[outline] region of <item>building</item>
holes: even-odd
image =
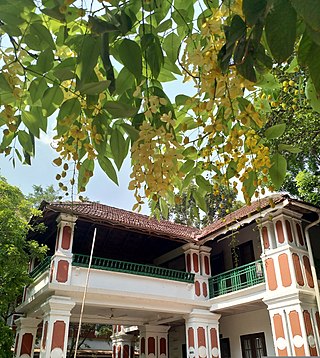
[[[242,208],[201,230],[165,221],[158,221],[145,216],[95,203],[43,203],[43,220],[47,227],[46,232],[32,237],[50,247],[47,259],[38,265],[32,262],[31,273],[36,280],[25,289],[23,301],[18,310],[23,316],[16,320],[17,328],[15,351],[17,357],[32,357],[37,328],[41,326],[40,358],[57,358],[66,356],[69,323],[79,321],[93,238],[96,228],[96,236],[82,322],[96,324],[113,324],[113,358],[128,358],[133,356],[134,341],[139,333],[139,357],[144,358],[228,358],[275,356],[320,356],[319,288],[315,267],[320,258],[320,238],[319,215],[320,209],[285,195],[274,195]]]

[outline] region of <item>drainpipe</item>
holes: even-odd
[[[318,312],[320,312],[320,299],[319,286],[316,273],[313,255],[312,253],[310,240],[309,231],[310,228],[316,225],[320,222],[320,210],[315,211],[318,215],[318,219],[315,221],[306,226],[305,231],[306,242],[308,250],[309,258],[311,266],[311,270],[315,288],[316,300],[318,308]]]

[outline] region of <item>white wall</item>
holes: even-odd
[[[274,356],[275,352],[273,343],[271,327],[269,315],[267,309],[263,309],[245,313],[228,316],[220,318],[220,325],[219,332],[223,338],[229,338],[230,342],[231,356],[233,358],[242,358],[240,338],[241,335],[252,334],[257,333],[264,332],[265,336],[266,345],[267,351],[267,356]]]

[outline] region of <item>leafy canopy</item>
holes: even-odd
[[[320,0],[202,0],[147,0],[75,2],[71,0],[3,0],[0,5],[0,23],[2,67],[0,73],[0,126],[4,127],[0,150],[14,162],[18,160],[30,164],[35,151],[35,142],[42,132],[48,132],[48,121],[54,121],[54,144],[59,155],[53,162],[62,168],[58,178],[61,189],[67,192],[69,187],[76,185],[79,192],[83,191],[98,164],[111,180],[118,184],[117,173],[129,152],[133,161],[130,187],[134,192],[138,209],[147,197],[159,202],[163,212],[167,212],[167,202],[172,204],[194,179],[197,185],[195,199],[199,207],[203,206],[203,195],[236,180],[242,182],[242,191],[247,203],[253,195],[259,196],[259,185],[271,179],[274,189],[280,188],[287,168],[286,151],[295,150],[285,144],[270,152],[269,142],[279,138],[286,129],[282,122],[270,127],[265,109],[269,104],[268,99],[261,101],[259,94],[271,92],[280,85],[272,73],[272,67],[295,64],[308,78],[308,91],[313,93],[310,103],[315,108],[319,108],[320,78]],[[175,80],[178,76],[194,84],[194,95],[186,96],[179,81],[174,101],[168,97],[162,84]],[[299,90],[304,91],[304,83],[300,83]]]
[[[24,286],[28,285],[31,281],[28,272],[29,261],[34,258],[42,258],[46,252],[46,246],[39,246],[37,242],[31,240],[26,242],[26,236],[29,229],[28,221],[31,214],[36,212],[31,210],[31,203],[26,200],[19,189],[7,183],[4,178],[0,177],[0,334],[1,338],[0,347],[1,357],[12,356],[11,350],[12,344],[12,333],[10,328],[6,325],[8,319],[14,312],[18,297],[22,294]]]

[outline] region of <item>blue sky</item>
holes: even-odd
[[[58,183],[55,178],[56,174],[61,173],[61,168],[55,167],[51,160],[57,157],[57,153],[50,147],[50,138],[44,134],[41,141],[36,141],[36,155],[32,162],[32,166],[22,165],[17,159],[15,169],[10,160],[2,154],[0,157],[0,175],[4,176],[10,184],[17,186],[25,194],[32,192],[32,185],[41,185],[45,187],[52,184],[58,189]],[[94,175],[91,179],[87,187],[87,191],[83,194],[93,201],[98,201],[104,204],[128,210],[131,210],[135,202],[133,191],[128,190],[129,176],[131,172],[130,158],[127,158],[118,174],[119,186],[113,183],[96,164]],[[175,95],[182,94],[190,95],[194,92],[192,83],[182,84],[182,80],[178,80],[165,84],[165,90],[168,96],[174,101]],[[149,214],[148,206],[144,205],[142,209],[142,213]]]

